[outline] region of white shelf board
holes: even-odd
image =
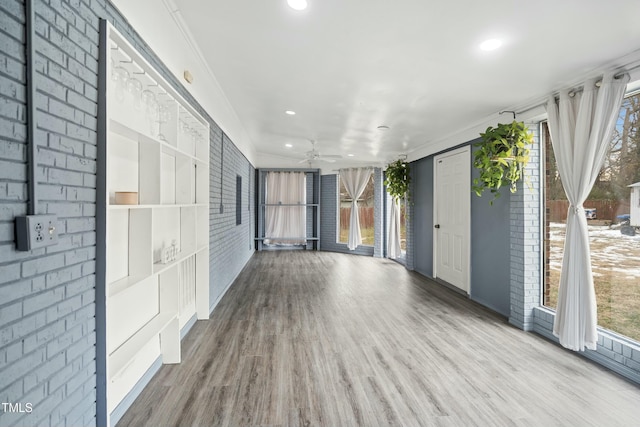
[[[157,204],[135,205],[121,205],[111,204],[107,207],[112,210],[140,209],[149,209],[172,208],[200,207],[207,207],[210,205],[201,203],[194,204]]]
[[[152,339],[160,334],[172,321],[177,320],[177,314],[158,314],[113,352],[109,356],[109,379],[117,378],[121,372],[132,362],[139,349],[141,348]]]
[[[151,276],[152,275],[137,275],[135,276],[127,276],[123,278],[109,284],[108,287],[108,297],[111,298],[130,287],[142,281]]]
[[[116,133],[129,139],[137,141],[140,136],[148,140],[150,140],[158,144],[164,152],[178,154],[189,158],[200,163],[204,163],[208,160],[198,158],[192,154],[188,153],[165,141],[162,141],[149,135],[141,133],[138,131],[115,119],[110,119],[109,122],[110,126],[108,131]]]
[[[192,249],[187,251],[183,250],[181,251],[178,256],[175,260],[165,264],[161,263],[157,263],[153,264],[153,274],[160,274],[166,270],[167,270],[178,264],[187,258],[194,255],[197,251]]]

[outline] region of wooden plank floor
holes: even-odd
[[[326,252],[279,251],[256,253],[208,320],[198,322],[183,342],[183,363],[163,366],[117,426],[380,426],[640,426],[640,387],[531,333],[521,332],[497,316],[457,294],[419,276],[392,261]]]

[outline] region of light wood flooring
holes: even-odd
[[[117,426],[382,426],[640,426],[640,387],[536,335],[513,328],[505,320],[464,297],[426,279],[389,260],[324,252],[277,251],[256,253],[215,310],[209,321],[198,321],[183,342],[183,363],[163,366]]]

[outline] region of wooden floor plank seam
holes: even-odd
[[[181,365],[164,365],[118,423],[118,427],[140,426],[445,426],[640,426],[640,388],[613,373],[534,334],[518,330],[500,316],[461,295],[388,260],[326,252],[276,251],[255,253],[208,320],[197,322],[183,341]]]

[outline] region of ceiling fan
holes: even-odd
[[[343,157],[340,155],[323,155],[316,150],[315,146],[316,140],[309,140],[312,145],[312,149],[305,153],[305,158],[298,163],[303,163],[307,162],[310,163],[317,160],[332,163],[336,161],[335,159],[339,159]]]

